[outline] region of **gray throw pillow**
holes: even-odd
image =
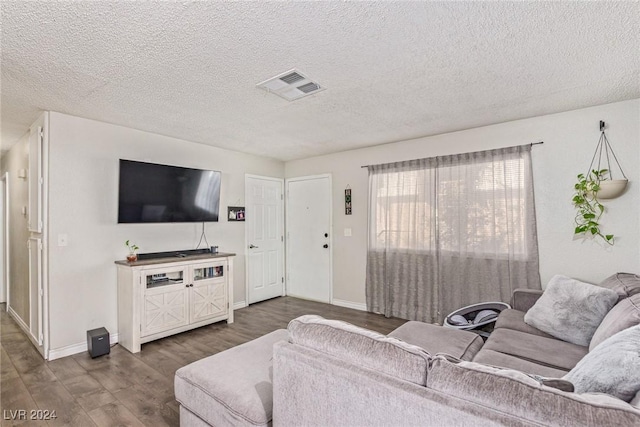
[[[619,300],[621,300],[640,293],[640,276],[630,273],[617,273],[603,280],[599,285],[600,286],[616,291],[619,296]]]
[[[623,299],[614,306],[605,317],[595,332],[589,346],[590,352],[599,344],[608,338],[625,329],[640,324],[640,294],[636,294],[624,299]]]
[[[557,275],[552,278],[541,296],[534,305],[524,316],[525,323],[564,341],[583,346],[588,346],[596,330],[606,315],[618,300],[618,295],[615,291],[579,281],[562,275]]]
[[[635,407],[639,409],[640,409],[640,391],[639,389],[635,396],[631,401],[630,404]]]
[[[640,324],[622,331],[604,341],[588,354],[567,374],[562,378],[569,381],[574,385],[576,393],[585,393],[594,392],[607,393],[627,402],[631,402],[640,389]]]

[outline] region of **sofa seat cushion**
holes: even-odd
[[[288,334],[286,330],[278,330],[254,340],[192,363],[175,372],[175,399],[187,410],[211,425],[222,426],[244,425],[249,426],[266,426],[271,424],[273,402],[272,393],[272,371],[273,345],[278,342],[287,340]]]
[[[430,354],[423,348],[343,321],[325,319],[316,315],[305,315],[292,320],[288,325],[289,337],[289,342],[307,347],[332,356],[344,361],[370,369],[420,385],[426,385],[427,368],[431,358]]]
[[[485,344],[483,349],[491,350],[510,355],[542,365],[562,370],[571,370],[588,352],[588,347],[581,346],[551,338],[533,335],[518,331],[501,328],[494,331]]]
[[[552,336],[529,325],[524,320],[525,312],[513,309],[508,309],[501,312],[494,326],[494,330],[501,328],[514,330],[530,334],[549,338],[553,338]]]
[[[499,369],[472,362],[454,362],[441,357],[435,357],[429,370],[427,387],[459,399],[476,403],[513,416],[524,421],[522,424],[553,426],[631,426],[640,424],[640,412],[629,404],[610,396],[598,395],[584,395],[563,391],[543,385],[524,374],[510,370]]]
[[[472,360],[473,358],[482,347],[484,342],[480,336],[472,332],[447,328],[431,324],[415,321],[409,321],[393,331],[387,336],[392,337],[425,349],[429,354],[445,353],[462,360]]]
[[[473,362],[481,363],[493,366],[507,368],[517,370],[529,374],[550,378],[560,378],[567,374],[569,370],[563,370],[543,365],[514,356],[487,349],[483,349],[474,357]]]

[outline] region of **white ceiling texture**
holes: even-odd
[[[425,136],[640,97],[640,2],[616,2],[158,2],[89,2],[1,1],[1,142],[4,150],[22,136],[41,110],[52,110],[229,149],[287,160]],[[256,88],[256,84],[295,67],[327,90],[291,102]]]

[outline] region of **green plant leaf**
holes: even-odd
[[[607,179],[608,169],[603,169],[599,170],[593,169],[587,175],[581,174],[577,174],[578,182],[574,184],[574,193],[571,200],[577,211],[575,219],[574,234],[590,233],[593,237],[598,236],[611,245],[613,245],[613,235],[605,235],[601,233],[599,221],[606,208],[598,201],[597,194],[601,188],[600,182]]]

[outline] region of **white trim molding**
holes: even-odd
[[[349,308],[362,311],[367,311],[365,303],[357,303],[349,301],[337,299],[333,299],[332,302],[333,305]]]
[[[88,345],[86,341],[85,342],[79,343],[74,344],[59,348],[49,350],[48,360],[50,361],[58,359],[64,357],[88,351]],[[118,333],[112,334],[110,332],[110,345],[112,346],[118,342]]]
[[[31,335],[30,330],[28,326],[23,320],[14,310],[14,309],[8,305],[7,310],[9,314],[16,322],[27,335],[31,339]]]
[[[241,309],[247,307],[246,301],[239,301],[241,302],[237,302],[233,303],[233,310],[236,310]]]

